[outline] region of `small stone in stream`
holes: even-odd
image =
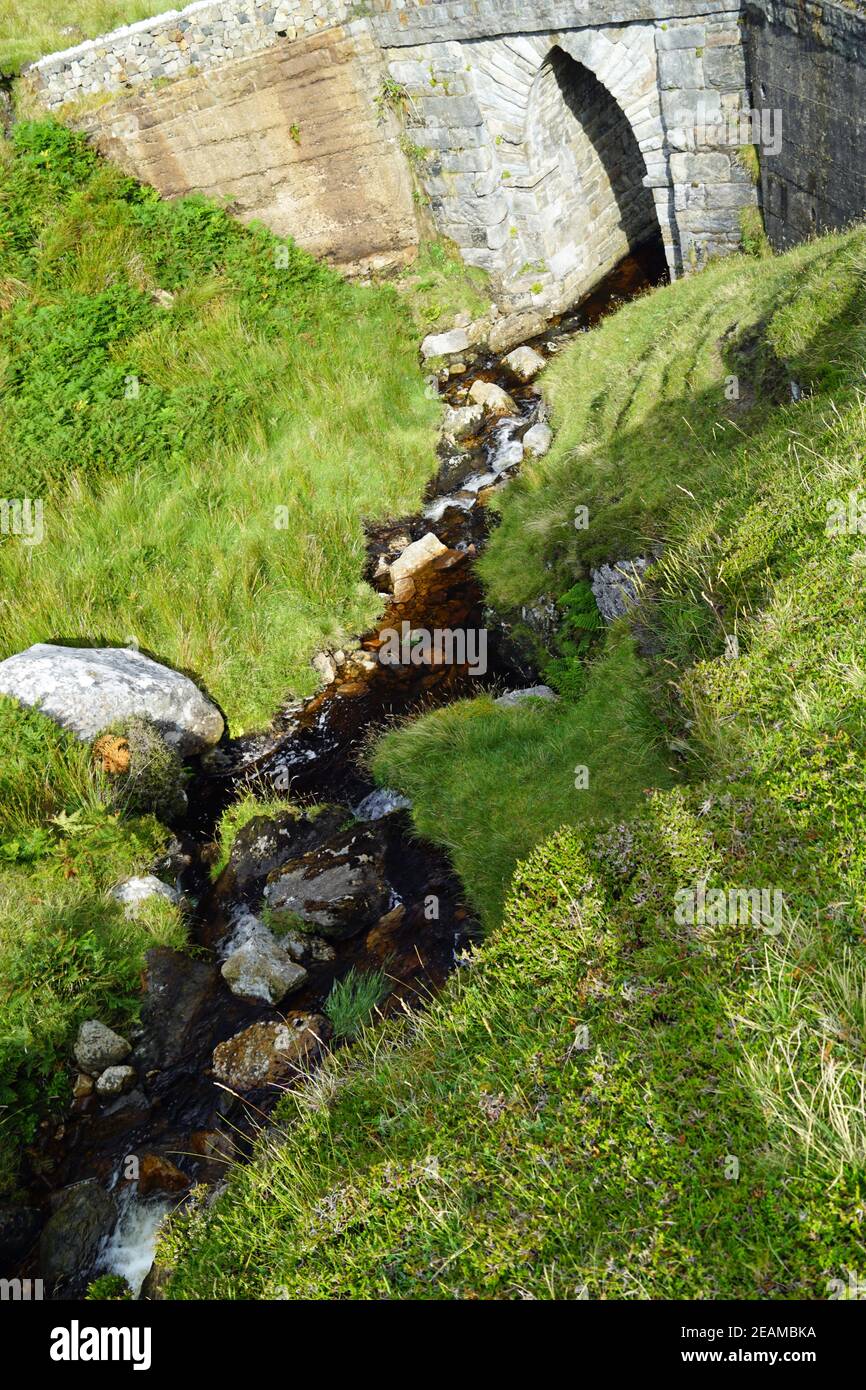
[[[636,603],[640,593],[642,578],[651,561],[644,557],[639,557],[633,560],[620,560],[611,565],[603,565],[592,571],[590,577],[592,590],[599,611],[606,622],[611,622],[625,615]]]
[[[72,1093],[74,1099],[83,1099],[92,1094],[94,1087],[94,1081],[92,1077],[80,1071],[76,1077]]]
[[[74,1047],[75,1059],[82,1071],[91,1076],[97,1076],[107,1068],[123,1061],[130,1053],[131,1047],[128,1041],[97,1020],[87,1020],[81,1024]]]
[[[527,346],[521,346],[509,353],[503,360],[504,367],[525,384],[532,381],[545,366],[545,359],[533,349]]]
[[[484,410],[482,404],[477,403],[455,408],[449,407],[444,418],[441,431],[441,438],[448,443],[454,443],[470,437],[479,432],[484,416]]]
[[[300,918],[329,940],[342,940],[356,935],[377,920],[389,908],[390,890],[385,879],[383,847],[378,831],[355,829],[336,837],[272,874],[265,889],[265,900],[272,911],[289,919]]]
[[[548,685],[537,685],[528,688],[506,692],[495,700],[495,704],[508,708],[514,707],[528,699],[536,699],[550,701],[557,701],[559,697]]]
[[[126,918],[133,918],[142,904],[155,897],[162,897],[175,904],[181,903],[181,895],[174,889],[152,874],[128,878],[112,889],[112,898],[124,905]]]
[[[319,652],[312,660],[311,665],[325,685],[331,684],[335,678],[336,674],[336,664],[333,658],[330,654],[323,652]]]
[[[302,1071],[304,1063],[313,1057],[330,1035],[330,1025],[322,1015],[298,1014],[288,1017],[285,1022],[263,1022],[255,1024],[217,1046],[213,1054],[213,1069],[215,1078],[231,1089],[243,1093],[297,1077]]]
[[[434,335],[428,335],[421,344],[421,352],[423,360],[465,352],[471,345],[469,335],[465,327],[459,327],[445,333]]]
[[[50,1284],[56,1286],[88,1272],[102,1240],[112,1229],[118,1213],[114,1198],[94,1179],[88,1179],[63,1190],[56,1208],[43,1230],[39,1245],[41,1274]]]
[[[101,1072],[96,1082],[96,1093],[102,1098],[113,1098],[124,1094],[133,1088],[137,1079],[135,1070],[127,1065],[112,1065]]]
[[[542,457],[548,453],[553,441],[553,433],[550,427],[545,423],[537,423],[527,432],[523,439],[524,453],[534,457]]]
[[[228,956],[222,967],[222,975],[234,995],[249,1002],[276,1006],[288,993],[298,990],[308,980],[307,971],[293,961],[287,951],[263,925],[262,928]]]
[[[498,416],[517,415],[518,409],[512,397],[503,389],[494,383],[479,380],[474,383],[469,392],[469,399],[473,402],[482,406],[487,413]]]
[[[288,952],[292,959],[300,963],[313,962],[331,962],[335,957],[335,949],[322,938],[311,933],[295,932],[288,931],[280,935],[280,942]]]
[[[355,808],[353,814],[358,821],[374,821],[382,818],[398,810],[411,808],[411,802],[408,798],[393,790],[385,788],[375,790],[362,800]]]
[[[503,353],[512,347],[544,333],[547,326],[547,321],[544,314],[537,310],[525,310],[501,317],[490,329],[487,340],[490,351],[495,355]]]
[[[191,1185],[191,1179],[171,1161],[160,1155],[153,1153],[146,1153],[140,1156],[139,1167],[138,1192],[140,1196],[147,1196],[157,1192],[167,1192],[176,1193],[184,1190]]]
[[[394,597],[399,604],[411,598],[415,589],[413,576],[423,570],[439,557],[447,553],[448,549],[433,532],[428,532],[420,539],[408,545],[390,566],[390,574],[394,590]]]

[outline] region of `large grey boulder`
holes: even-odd
[[[184,756],[199,754],[220,741],[225,724],[218,710],[189,678],[129,648],[73,648],[40,643],[0,663],[0,693],[12,696],[25,706],[39,706],[42,712],[83,740],[91,740],[116,722],[133,716],[146,717],[156,725],[168,745]]]

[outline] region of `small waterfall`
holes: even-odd
[[[136,1184],[130,1184],[121,1194],[118,1201],[120,1213],[113,1231],[106,1239],[97,1261],[99,1272],[121,1275],[126,1281],[136,1299],[139,1295],[143,1283],[153,1264],[159,1228],[163,1219],[171,1209],[172,1203],[163,1199],[145,1200],[138,1197]]]

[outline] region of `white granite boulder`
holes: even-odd
[[[168,745],[184,757],[201,753],[220,741],[225,724],[219,711],[188,677],[156,662],[136,650],[125,648],[72,648],[40,643],[0,663],[0,691],[27,706],[38,706],[43,713],[87,742],[114,724],[132,716],[146,717],[157,727]]]

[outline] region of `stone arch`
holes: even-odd
[[[620,259],[615,249],[606,262],[602,237],[584,237],[555,214],[558,193],[572,189],[543,133],[552,113],[567,122],[573,140],[586,139],[586,155],[594,150],[592,134],[601,145],[602,153],[615,170],[614,143],[620,138],[633,180],[632,207],[622,178],[614,175],[621,197],[612,203],[624,217],[627,237],[640,238],[642,218],[653,235],[660,231],[669,267],[673,275],[679,269],[677,220],[672,197],[668,147],[662,115],[655,27],[650,23],[615,27],[578,29],[551,34],[509,35],[468,45],[459,67],[468,70],[490,161],[472,182],[473,199],[442,219],[468,261],[495,272],[511,304],[560,311],[590,289]],[[613,134],[604,139],[601,114],[593,115],[593,100],[610,121]],[[467,238],[460,225],[461,215],[472,221]],[[578,160],[576,145],[571,151],[572,169]],[[568,108],[569,95],[578,113]]]
[[[524,147],[529,174],[535,188],[537,233],[542,247],[539,259],[548,268],[557,282],[564,283],[576,277],[584,284],[597,281],[630,252],[661,233],[652,190],[646,185],[647,165],[629,118],[596,73],[557,42],[549,49],[535,79],[528,103]]]

